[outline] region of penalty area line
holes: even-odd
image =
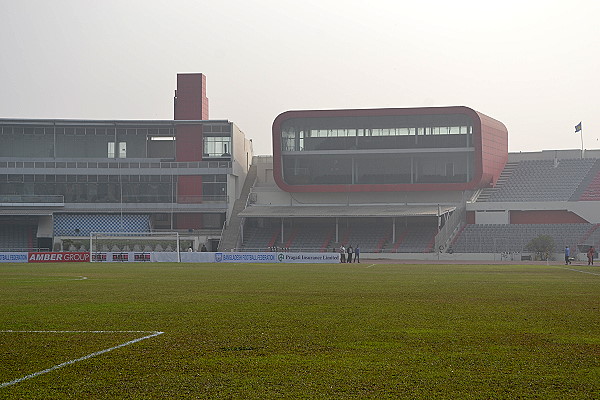
[[[95,357],[126,346],[134,344],[143,340],[148,339],[162,334],[165,332],[155,331],[149,335],[128,341],[113,347],[94,352],[82,357],[64,362],[56,365],[44,370],[36,372],[8,382],[0,383],[0,388],[4,388],[47,373],[66,366]],[[0,333],[135,333],[147,333],[150,331],[13,331],[7,330],[9,331],[0,331]]]

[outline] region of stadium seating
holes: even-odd
[[[589,182],[581,189],[580,195],[576,198],[571,200],[590,201],[600,201],[600,160],[596,164],[592,170],[589,178]]]
[[[286,237],[283,243],[279,242],[280,227],[246,227],[244,235],[245,240],[242,246],[242,250],[249,251],[269,250],[273,246],[282,247],[290,251],[303,251],[326,252],[336,251],[342,244],[346,247],[351,244],[354,248],[358,245],[363,253],[373,253],[384,252],[421,253],[431,251],[437,229],[433,227],[412,226],[399,228],[396,235],[396,243],[392,243],[392,225],[358,220],[349,225],[341,224],[338,233],[338,241],[335,240],[335,228],[331,224],[319,223],[311,223],[295,224],[293,228],[284,228]]]
[[[525,251],[527,244],[533,239],[541,235],[548,235],[553,238],[557,252],[566,246],[573,247],[578,244],[585,243],[589,240],[589,235],[594,232],[595,224],[579,223],[577,224],[479,224],[467,225],[452,244],[453,251],[459,253],[488,253],[511,252],[521,252]]]
[[[36,226],[17,224],[0,224],[0,249],[4,251],[25,251],[37,248],[36,230],[37,231]]]
[[[255,226],[248,226],[244,228],[244,241],[242,244],[242,250],[247,251],[264,251],[274,244],[270,243],[273,237],[278,234],[279,230],[277,227],[267,227],[263,228]]]
[[[506,178],[498,181],[496,187],[488,191],[485,196],[481,195],[478,201],[501,202],[552,201],[569,201],[588,175],[596,166],[596,159],[562,159],[560,160],[531,160],[521,161],[516,164],[506,164],[513,171]]]
[[[437,233],[437,228],[433,227],[416,226],[407,228],[404,232],[401,233],[400,238],[393,247],[393,252],[408,253],[420,253],[431,252],[435,236]]]

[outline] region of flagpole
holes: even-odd
[[[583,135],[582,126],[579,132],[581,137],[581,144],[582,148],[581,153],[581,157],[583,160],[584,156],[584,150]]]
[[[582,122],[581,122],[575,126],[575,133],[580,133],[581,137],[581,159],[585,158],[584,157],[584,150],[583,135],[582,126]]]

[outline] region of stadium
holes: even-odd
[[[341,245],[359,246],[364,257],[400,259],[495,259],[526,260],[535,256],[527,244],[537,236],[547,235],[554,239],[556,258],[569,245],[576,258],[600,241],[598,202],[600,198],[600,153],[595,150],[548,150],[526,153],[508,153],[508,130],[502,122],[465,106],[448,107],[287,111],[274,118],[272,134],[273,156],[253,156],[252,141],[230,120],[209,120],[206,78],[203,74],[177,74],[173,120],[64,120],[0,119],[0,133],[4,144],[0,150],[0,248],[6,252],[33,251],[90,251],[90,235],[95,232],[122,234],[119,240],[106,241],[95,251],[116,252],[206,251],[211,252],[261,252],[277,250],[317,253],[338,251]],[[142,240],[162,233],[177,233],[178,241]],[[133,243],[126,237],[138,237]]]
[[[0,322],[0,388],[3,398],[23,399],[80,398],[284,398],[595,399],[599,393],[598,288],[595,267],[561,265],[563,246],[573,248],[572,257],[584,262],[585,251],[599,241],[600,152],[572,150],[508,153],[508,129],[502,122],[465,106],[446,107],[285,111],[272,119],[273,156],[253,155],[252,141],[230,120],[210,120],[204,74],[178,74],[173,120],[132,120],[0,119],[0,200]],[[543,263],[528,243],[544,234],[553,240],[555,254],[545,254]],[[353,264],[340,264],[342,245],[361,251]]]

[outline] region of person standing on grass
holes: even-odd
[[[352,245],[349,245],[347,249],[347,256],[348,254],[347,261],[348,263],[352,263],[353,254],[353,250]]]
[[[589,265],[593,265],[593,257],[594,259],[595,250],[594,246],[590,246],[590,247],[587,252],[588,264]]]
[[[354,253],[354,260],[355,264],[356,262],[360,263],[360,249],[358,244],[357,243]]]
[[[346,256],[345,258],[346,250],[343,244],[340,247],[340,261],[341,263],[345,263],[346,261]]]
[[[565,265],[567,265],[571,263],[570,258],[570,250],[569,246],[566,246],[565,249],[565,253],[564,251],[565,257]]]

